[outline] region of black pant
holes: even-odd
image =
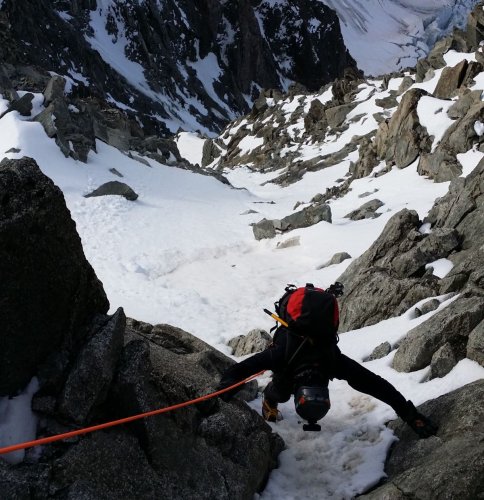
[[[347,356],[340,354],[327,372],[329,373],[320,373],[320,384],[313,384],[318,385],[327,386],[330,379],[336,378],[342,380],[346,380],[351,387],[358,391],[374,397],[384,402],[392,407],[398,415],[405,414],[407,407],[407,402],[400,392],[397,391],[394,386],[381,377],[375,374]],[[275,372],[273,378],[264,391],[264,396],[272,403],[287,402],[294,392],[297,385],[310,385],[314,383],[313,381],[305,381],[303,377],[298,381],[290,377],[280,373]]]

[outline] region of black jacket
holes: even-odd
[[[276,375],[281,375],[287,378],[293,378],[303,371],[309,369],[313,369],[326,374],[328,378],[332,377],[338,358],[341,354],[336,344],[337,340],[333,337],[315,339],[296,335],[283,327],[279,327],[275,333],[273,343],[266,349],[229,368],[224,374],[219,387],[226,387],[262,370],[271,370]]]

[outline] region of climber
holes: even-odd
[[[407,400],[387,381],[343,354],[337,346],[338,338],[339,312],[336,297],[343,295],[343,284],[335,283],[325,291],[310,284],[300,288],[289,285],[284,296],[275,304],[277,315],[273,315],[284,325],[277,328],[272,343],[266,350],[230,367],[222,376],[218,389],[226,388],[262,370],[271,370],[273,374],[272,379],[263,392],[262,414],[266,421],[275,422],[282,418],[278,408],[278,403],[287,402],[294,393],[296,412],[309,423],[302,427],[306,430],[321,430],[316,422],[328,412],[330,407],[328,388],[329,381],[335,378],[347,381],[351,387],[358,391],[372,396],[390,405],[399,416],[422,438],[429,437],[437,432],[437,427],[426,417],[418,412],[413,403]],[[221,395],[222,399],[228,401],[243,386]]]

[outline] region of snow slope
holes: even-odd
[[[31,122],[12,112],[0,119],[0,151],[1,155],[14,146],[21,153],[7,153],[8,158],[17,158],[26,155],[35,158],[41,169],[61,187],[81,237],[86,255],[105,287],[112,309],[123,306],[128,316],[152,323],[169,323],[185,329],[227,353],[226,341],[253,328],[270,328],[273,324],[261,310],[278,298],[286,283],[312,282],[326,286],[335,280],[352,260],[318,270],[335,252],[346,251],[354,258],[362,254],[377,237],[390,217],[404,207],[417,210],[423,218],[436,199],[447,191],[448,183],[437,184],[416,174],[417,162],[405,169],[394,169],[384,175],[355,180],[348,195],[332,202],[333,224],[322,222],[309,228],[293,231],[288,237],[299,236],[301,245],[282,249],[276,244],[287,239],[287,234],[269,240],[255,241],[249,224],[264,218],[282,217],[291,212],[296,201],[307,200],[345,175],[356,152],[333,167],[307,174],[298,182],[286,188],[270,183],[261,185],[278,173],[257,173],[243,167],[226,172],[235,189],[222,184],[213,178],[166,166],[149,159],[150,168],[99,141],[86,165],[64,157],[52,139],[48,139],[39,123]],[[354,392],[345,382],[335,381],[330,384],[332,409],[322,422],[324,430],[317,434],[303,432],[290,401],[282,407],[285,420],[273,426],[286,440],[287,446],[260,499],[349,499],[382,478],[386,452],[394,438],[383,422],[395,416],[391,408],[367,396]],[[385,377],[417,404],[484,376],[484,368],[469,360],[463,360],[444,378],[422,383],[428,368],[409,374],[397,373],[390,367],[393,354],[365,365]],[[433,313],[416,319],[412,309],[403,315],[360,330],[342,335],[340,345],[344,353],[360,361],[385,339],[395,343],[409,330]],[[32,420],[13,400],[0,402],[0,445],[28,438]],[[366,109],[369,119],[354,121],[343,135],[365,134],[377,125],[371,118],[375,99],[384,95],[380,82],[376,80],[362,86],[354,116]],[[114,165],[140,197],[135,203],[115,196],[87,199],[83,196],[104,182],[115,179],[109,170]],[[343,216],[365,202],[358,195],[376,190],[384,205],[379,218],[352,222]],[[201,158],[201,141],[194,136],[181,135],[177,141],[186,157]],[[329,135],[324,142],[302,148],[300,153],[309,156],[335,151],[335,138]],[[458,157],[467,176],[484,154],[472,150]],[[422,122],[431,122],[435,108],[432,98],[427,98],[419,112]],[[26,423],[25,435],[19,425],[13,434],[10,425],[17,410],[24,416],[17,421]],[[434,269],[442,275],[450,269],[444,261]],[[454,299],[443,295],[440,308],[445,307]],[[0,99],[0,115],[7,107],[6,100]],[[42,97],[37,95],[34,102],[36,108],[41,107]],[[476,88],[484,89],[484,80],[478,78]],[[390,88],[398,87],[400,78],[389,83]],[[258,400],[250,404],[259,411],[260,404]],[[454,59],[469,57],[452,53]],[[19,405],[31,393],[27,390]],[[288,113],[295,109],[287,102]],[[346,139],[342,136],[336,140],[343,144]],[[260,380],[261,385],[268,381],[267,376]]]
[[[320,0],[326,5],[334,9],[338,14],[344,40],[349,51],[365,74],[375,76],[414,66],[418,60],[428,53],[437,40],[450,33],[454,27],[464,28],[469,13],[479,0]]]

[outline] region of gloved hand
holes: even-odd
[[[419,413],[411,401],[407,401],[407,410],[405,414],[400,417],[417,433],[420,438],[427,438],[431,436],[436,435],[438,428],[430,419]]]

